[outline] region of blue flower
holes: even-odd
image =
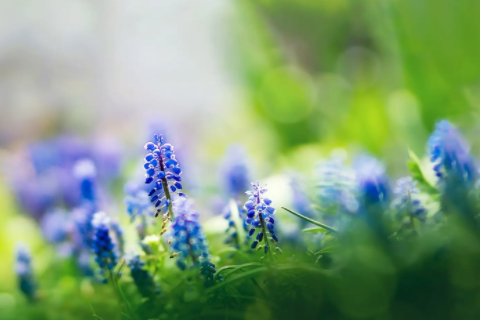
[[[395,198],[392,203],[398,212],[402,214],[405,213],[410,216],[418,218],[420,220],[424,220],[426,213],[425,209],[418,198],[419,191],[417,187],[417,182],[410,177],[404,177],[397,180],[395,187],[393,191]]]
[[[447,180],[452,181],[453,180],[468,184],[471,184],[475,182],[477,174],[474,162],[470,153],[470,149],[468,143],[463,138],[459,131],[446,120],[442,120],[436,124],[436,128],[428,140],[428,146],[430,154],[430,160],[434,165],[433,169],[441,184]]]
[[[144,269],[145,264],[138,255],[130,259],[128,263],[130,270],[131,275],[138,290],[143,297],[148,298],[152,298],[160,292],[159,287],[155,283],[153,277],[150,272]]]
[[[47,212],[42,218],[40,222],[40,226],[42,230],[44,236],[46,240],[53,244],[59,244],[67,240],[68,236],[68,232],[69,218],[67,214],[62,210],[58,209]]]
[[[16,250],[16,254],[15,271],[18,277],[19,285],[20,290],[24,293],[27,298],[34,301],[36,294],[36,285],[34,281],[34,278],[31,265],[31,258],[30,253],[27,247],[22,244],[17,246]]]
[[[209,253],[208,242],[204,233],[198,220],[198,213],[193,208],[193,201],[186,199],[179,199],[175,204],[175,212],[176,214],[172,224],[172,243],[170,247],[174,254],[179,256],[177,263],[180,268],[184,270],[187,265],[186,261],[190,258],[196,263],[203,252]]]
[[[224,188],[226,192],[229,197],[237,198],[243,195],[244,191],[248,189],[250,180],[249,173],[249,168],[247,162],[247,158],[245,150],[241,146],[237,145],[232,145],[228,150],[224,160],[222,168],[223,184]]]
[[[130,219],[132,223],[138,218],[140,219],[140,224],[137,225],[137,231],[140,239],[144,239],[146,235],[147,225],[147,221],[150,217],[154,217],[154,208],[146,191],[136,183],[130,182],[125,185],[124,191],[127,195],[124,200]]]
[[[264,243],[263,248],[266,255],[270,249],[270,240],[274,243],[278,242],[279,240],[275,233],[274,228],[275,221],[273,215],[275,212],[275,208],[271,206],[272,201],[263,195],[267,192],[266,185],[261,187],[258,181],[250,184],[253,186],[253,191],[247,191],[246,193],[249,197],[244,207],[247,212],[246,222],[251,228],[249,232],[249,236],[252,237],[255,233],[257,229],[261,230],[256,234],[256,239],[252,243],[251,248],[254,249],[263,241]]]
[[[94,215],[92,223],[94,230],[94,235],[92,243],[92,249],[96,256],[95,260],[99,266],[102,270],[106,269],[111,270],[116,266],[117,262],[117,255],[115,252],[115,245],[112,240],[111,236],[109,232],[111,228],[110,221],[104,212],[99,212]]]
[[[361,202],[365,205],[384,204],[388,202],[390,195],[389,181],[386,175],[384,166],[376,159],[366,155],[364,155],[357,158],[354,163],[354,167],[356,174],[357,182],[359,190]]]
[[[87,159],[82,159],[77,162],[74,167],[74,175],[79,182],[80,188],[81,201],[95,205],[97,199],[96,188],[96,168],[94,164],[91,160]],[[93,209],[96,210],[95,206]]]
[[[172,258],[177,256],[177,265],[181,270],[185,270],[188,266],[200,266],[201,275],[206,278],[206,286],[211,285],[214,281],[214,275],[216,271],[215,266],[211,261],[211,257],[209,251],[208,242],[198,219],[198,214],[193,207],[193,201],[185,198],[180,198],[175,204],[175,217],[172,224],[170,251],[172,251]]]
[[[172,203],[172,194],[176,193],[180,196],[186,196],[180,191],[184,188],[181,183],[181,169],[175,157],[173,144],[165,143],[163,135],[154,135],[154,142],[149,142],[143,147],[149,152],[145,157],[145,162],[144,167],[146,171],[146,178],[145,183],[148,184],[154,182],[155,186],[149,191],[148,196],[157,209],[155,216],[162,212],[169,212],[170,219],[173,219],[173,214],[171,209]]]

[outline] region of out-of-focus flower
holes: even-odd
[[[473,184],[478,174],[472,157],[470,153],[470,149],[468,143],[464,140],[459,131],[446,120],[442,120],[436,124],[436,128],[430,137],[428,142],[428,146],[430,154],[430,160],[434,165],[433,169],[439,179],[440,183],[444,183],[447,181],[456,181],[469,184]]]
[[[385,203],[389,202],[390,190],[388,179],[386,175],[384,166],[376,159],[366,155],[364,155],[357,158],[354,163],[354,167],[356,174],[356,178],[360,194],[363,204],[367,205]]]
[[[17,275],[19,283],[19,288],[25,295],[29,300],[34,300],[36,295],[36,285],[34,281],[34,277],[31,265],[31,257],[30,252],[26,246],[21,244],[16,247],[16,254],[15,271]]]
[[[344,165],[342,156],[333,156],[330,158],[318,163],[315,169],[315,179],[317,182],[317,194],[321,208],[333,213],[337,211],[351,213],[358,211],[359,204],[356,198],[355,181],[355,173],[349,168]]]
[[[410,216],[415,217],[421,220],[425,219],[426,211],[417,196],[419,192],[417,186],[417,182],[410,177],[404,177],[397,180],[395,187],[393,191],[395,198],[392,203],[395,209],[401,214],[406,214]]]
[[[188,261],[191,261],[190,266],[200,266],[201,275],[205,278],[206,287],[214,283],[214,275],[216,271],[214,263],[212,263],[207,240],[202,228],[198,220],[198,213],[194,210],[193,201],[185,198],[180,198],[175,204],[175,217],[172,225],[171,242],[170,249],[172,252],[172,257],[177,257],[177,266],[184,271],[189,265]]]
[[[155,283],[153,277],[150,272],[144,269],[145,263],[141,260],[138,254],[128,261],[128,265],[130,269],[131,277],[132,277],[137,288],[141,295],[146,298],[152,298],[156,295],[160,293],[160,289]]]
[[[128,182],[125,186],[124,190],[127,195],[124,200],[127,210],[132,222],[138,217],[140,218],[145,217],[153,217],[154,213],[153,206],[151,202],[147,192],[137,184],[133,182]]]
[[[97,174],[95,164],[89,159],[80,159],[75,165],[73,169],[74,175],[78,181],[80,186],[80,192],[81,200],[90,204],[94,205],[94,210],[96,209],[95,206],[97,198],[96,187],[96,183],[95,179]]]
[[[81,185],[73,183],[74,177],[74,172],[73,168],[80,159],[92,159],[99,172],[100,177],[104,185],[118,177],[121,170],[117,169],[121,166],[121,153],[119,148],[111,147],[116,144],[109,140],[108,145],[101,139],[96,139],[93,143],[87,144],[72,136],[59,136],[52,139],[38,142],[27,147],[26,154],[22,155],[17,161],[13,162],[12,166],[18,166],[23,170],[9,170],[16,173],[8,175],[17,199],[22,208],[36,220],[40,220],[44,213],[60,207],[68,210],[78,206],[81,199],[79,190]],[[116,170],[111,170],[114,166]]]
[[[173,199],[172,194],[176,193],[180,196],[186,196],[180,191],[183,187],[181,183],[181,169],[175,157],[173,145],[166,143],[162,135],[154,135],[154,142],[149,142],[143,147],[149,152],[145,157],[145,162],[144,167],[146,171],[146,178],[145,183],[148,184],[155,182],[155,187],[150,190],[148,196],[151,197],[150,201],[155,204],[157,210],[155,216],[161,213],[169,212],[169,219],[173,219],[173,215],[171,208]]]
[[[44,236],[46,240],[53,244],[59,244],[67,240],[69,231],[69,216],[62,210],[58,209],[46,213],[41,219],[40,224]]]
[[[92,248],[96,256],[95,260],[102,270],[108,269],[109,270],[113,269],[117,263],[117,256],[115,252],[115,245],[112,240],[110,233],[109,233],[111,229],[110,220],[104,212],[95,213],[92,223],[94,230],[94,235],[92,243]]]
[[[246,223],[252,227],[249,232],[249,236],[254,236],[256,229],[260,229],[256,236],[256,240],[253,241],[251,248],[256,248],[263,240],[264,242],[263,250],[266,255],[270,249],[270,240],[274,243],[278,242],[279,240],[275,233],[274,228],[275,221],[273,215],[276,211],[274,207],[271,206],[272,201],[263,195],[267,192],[266,185],[260,186],[258,181],[255,183],[251,183],[254,191],[247,191],[246,193],[249,197],[248,201],[245,203],[244,207],[247,212],[247,216]]]
[[[247,156],[244,148],[238,145],[233,145],[228,150],[223,162],[222,168],[223,186],[228,196],[237,199],[244,194],[244,193],[249,187],[250,176],[249,167],[247,161]]]

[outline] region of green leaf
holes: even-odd
[[[297,216],[298,217],[303,219],[309,222],[327,230],[334,233],[337,233],[337,230],[332,227],[329,226],[317,221],[310,218],[304,216],[290,209],[284,207],[280,207],[283,209]]]
[[[408,160],[407,164],[414,180],[419,184],[419,187],[423,188],[427,193],[433,194],[438,192],[436,188],[429,182],[423,173],[423,172],[420,165],[420,161],[413,151],[409,149],[409,151],[408,149],[410,159]]]
[[[218,269],[216,274],[215,277],[216,277],[222,272],[229,269],[233,269],[227,276],[227,277],[232,274],[236,271],[241,269],[244,268],[252,266],[262,266],[264,265],[258,262],[251,262],[253,263],[248,263],[240,265],[229,265]]]
[[[219,283],[214,286],[207,289],[205,293],[209,293],[214,291],[224,286],[233,282],[247,278],[255,274],[263,272],[267,270],[267,268],[265,267],[259,267],[261,268],[256,268],[252,270],[250,270],[240,274],[237,274]]]
[[[320,250],[314,253],[316,254],[313,255],[318,255],[323,254],[336,252],[336,249],[340,246],[327,246],[329,247],[325,247],[325,248]]]
[[[322,227],[314,227],[312,228],[307,228],[302,230],[302,232],[307,233],[326,233],[330,232],[326,229]]]

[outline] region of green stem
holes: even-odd
[[[300,218],[305,220],[309,222],[325,229],[333,233],[338,233],[338,231],[334,228],[317,221],[309,218],[298,213],[290,209],[284,207],[280,207],[283,209],[295,215]]]
[[[236,230],[237,234],[237,241],[240,251],[244,245],[245,233],[243,226],[243,222],[240,216],[237,204],[233,198],[229,200],[229,210],[230,208],[231,217],[235,225]]]
[[[268,250],[266,254],[270,257],[271,262],[273,262],[274,261],[272,253],[272,249],[270,246],[267,230],[262,214],[259,214],[259,218],[262,229],[265,245],[266,246],[268,247]]]
[[[131,314],[131,316],[133,319],[137,319],[133,310],[133,309],[124,295],[123,292],[118,285],[119,284],[115,281],[114,276],[112,270],[108,270],[108,274],[109,280],[120,301],[127,306],[128,309]]]
[[[165,177],[163,180],[162,178],[162,183],[164,190],[166,199],[169,201],[168,210],[169,216],[171,221],[173,221],[174,216],[172,208],[173,203],[168,186],[167,180]],[[163,163],[162,166],[163,168]]]

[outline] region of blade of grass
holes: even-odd
[[[327,230],[334,233],[337,233],[337,230],[332,227],[329,226],[317,221],[302,215],[301,214],[294,211],[285,207],[280,207],[283,209],[295,215],[300,218]]]

